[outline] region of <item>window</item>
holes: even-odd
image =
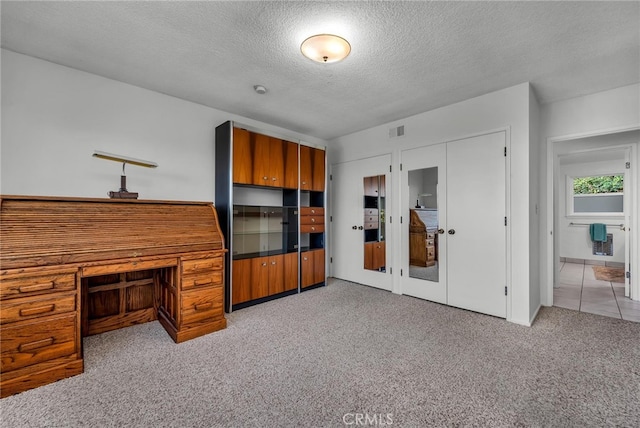
[[[600,214],[614,215],[623,214],[624,210],[623,200],[624,196],[623,189],[623,174],[617,175],[590,176],[582,177],[567,177],[569,201],[569,214],[579,215]]]

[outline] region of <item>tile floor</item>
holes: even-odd
[[[566,262],[560,262],[559,288],[554,288],[554,306],[631,321],[640,322],[640,301],[633,301],[624,296],[624,284],[606,281],[596,280],[593,272],[592,265]]]

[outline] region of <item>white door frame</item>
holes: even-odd
[[[554,144],[561,142],[591,137],[620,133],[630,131],[640,130],[640,125],[620,127],[547,138],[547,194],[546,201],[547,205],[546,220],[547,229],[545,233],[546,237],[546,253],[547,269],[543,274],[546,279],[546,302],[546,306],[553,306],[553,290],[558,264],[555,256],[558,251],[558,245],[555,241],[555,222],[554,185],[555,169],[557,165],[554,153]],[[638,217],[640,210],[640,200],[636,195],[640,195],[638,176],[639,163],[638,148],[639,143],[635,143],[631,148],[631,180],[635,189],[635,195],[631,195],[631,231],[637,238],[640,224]],[[638,255],[640,250],[639,239],[632,239],[631,252],[631,266],[632,278],[631,295],[634,300],[640,300],[640,264]]]

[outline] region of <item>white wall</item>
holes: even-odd
[[[559,144],[555,141],[575,139],[587,136],[640,128],[640,83],[627,86],[541,106],[540,135],[539,146],[541,163],[539,180],[540,184],[540,212],[544,214],[540,218],[540,237],[542,244],[540,248],[541,300],[545,305],[550,305],[552,301],[553,266],[550,266],[550,257],[553,252],[553,243],[548,240],[553,231],[553,203],[548,202],[548,193],[549,179],[554,175],[547,172],[553,155],[547,152],[548,142],[552,145]],[[640,201],[638,190],[640,182],[636,171],[634,181],[636,190],[634,196],[636,213],[640,213]],[[632,260],[636,265],[635,271],[638,272],[638,237],[636,233],[632,250]],[[640,166],[640,157],[637,149],[634,160],[636,166]],[[638,230],[638,222],[636,217],[632,230]]]
[[[613,234],[613,256],[598,256],[592,254],[592,243],[590,239],[588,226],[571,226],[570,222],[587,224],[594,223],[617,224],[624,222],[622,216],[608,215],[610,216],[578,215],[568,216],[567,183],[567,177],[608,174],[615,172],[624,173],[624,161],[608,161],[604,162],[596,162],[562,165],[558,168],[557,186],[558,196],[559,221],[556,229],[559,241],[559,257],[565,257],[579,259],[609,262],[624,262],[624,232],[619,228],[607,227],[607,233]]]
[[[119,190],[121,164],[91,157],[93,150],[99,150],[154,161],[160,165],[156,170],[127,165],[126,171],[128,191],[139,192],[141,199],[214,201],[214,128],[224,121],[235,120],[268,132],[273,132],[325,146],[324,141],[183,100],[2,49],[2,62],[0,192],[6,194],[89,197],[106,197],[109,190]]]
[[[511,268],[509,279],[510,291],[510,311],[507,315],[508,320],[525,325],[529,324],[539,305],[535,293],[530,293],[531,275],[538,275],[530,270],[530,257],[537,258],[537,253],[530,254],[530,191],[537,184],[531,183],[530,168],[530,112],[532,103],[529,83],[519,85],[390,123],[338,138],[329,143],[329,164],[384,154],[392,154],[394,169],[392,173],[392,197],[395,201],[393,216],[400,217],[399,155],[401,150],[440,143],[498,130],[507,129],[510,140],[510,222],[511,246],[510,250]],[[393,263],[400,264],[401,244],[397,238],[392,244]],[[405,125],[405,136],[389,139],[389,128]],[[394,269],[394,292],[401,292],[400,287],[399,269]],[[400,236],[399,222],[395,222],[396,236]]]

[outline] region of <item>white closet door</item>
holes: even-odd
[[[384,272],[372,271],[364,268],[365,253],[364,248],[365,239],[364,222],[364,177],[384,175],[386,179],[386,211],[391,213],[390,182],[389,167],[391,163],[391,155],[383,155],[365,159],[335,164],[331,165],[331,213],[333,220],[331,224],[331,249],[333,262],[331,264],[332,273],[334,277],[391,291],[392,287],[392,277],[389,273],[389,269]],[[386,254],[387,266],[390,261],[392,238],[391,226],[387,224],[386,231]]]
[[[500,132],[447,143],[447,272],[448,276],[447,293],[447,304],[454,306],[500,317],[506,317],[506,229],[505,225],[506,207],[506,179],[505,132]]]

